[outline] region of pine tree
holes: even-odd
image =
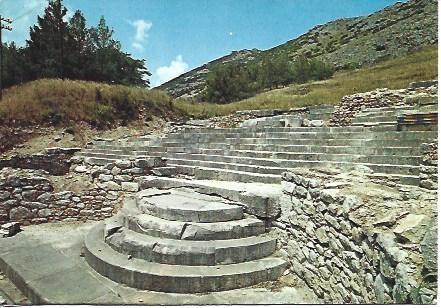
[[[62,0],[50,0],[43,17],[38,17],[38,24],[30,29],[30,38],[27,42],[28,48],[27,52],[32,66],[33,78],[63,78],[65,74],[64,70],[66,47],[68,47],[68,26],[64,19],[68,10],[62,4]]]
[[[89,31],[86,27],[86,20],[81,11],[77,10],[69,22],[68,32],[69,34],[69,69],[70,67],[69,77],[75,79],[86,79],[86,68],[91,64],[92,44],[90,38]]]
[[[3,70],[3,86],[7,87],[18,84],[28,81],[28,65],[27,60],[24,53],[24,48],[18,48],[13,41],[10,45],[4,44],[3,47],[3,63],[4,61]]]

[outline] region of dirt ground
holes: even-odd
[[[6,157],[17,155],[29,155],[44,152],[46,148],[57,147],[83,147],[89,142],[96,138],[109,139],[114,139],[123,138],[131,136],[139,136],[147,134],[160,134],[169,124],[160,118],[155,118],[148,122],[141,122],[143,121],[134,122],[127,126],[120,126],[116,128],[105,130],[98,130],[87,125],[81,124],[67,128],[43,127],[36,127],[32,129],[31,137],[25,142],[16,144],[13,148],[0,155]]]

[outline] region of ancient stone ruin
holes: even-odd
[[[267,110],[242,112],[223,118],[187,122],[160,136],[131,137],[121,140],[98,140],[81,150],[51,150],[46,154],[0,161],[0,234],[0,269],[32,303],[80,304],[223,304],[402,303],[430,304],[437,302],[437,82],[415,83],[402,90],[383,89],[344,97],[340,105],[283,110]],[[69,179],[66,187],[56,183],[60,177]],[[51,166],[56,166],[57,174],[50,174]],[[24,231],[17,234],[19,223]]]

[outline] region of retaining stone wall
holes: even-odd
[[[81,150],[80,148],[51,148],[46,150],[47,153],[37,154],[31,155],[15,156],[5,159],[0,159],[0,169],[6,167],[26,169],[40,170],[44,170],[48,172],[53,175],[63,175],[69,172],[69,169],[71,164],[70,160],[74,153]]]
[[[159,158],[149,158],[130,161],[118,161],[103,167],[88,167],[81,165],[72,166],[72,169],[80,173],[90,173],[90,190],[78,192],[68,191],[55,192],[47,172],[41,171],[6,168],[0,171],[0,223],[13,222],[19,222],[24,225],[35,224],[57,221],[84,220],[100,220],[112,216],[122,200],[125,193],[130,193],[139,191],[138,177],[150,173],[155,166],[164,166],[164,161]]]
[[[19,222],[24,225],[37,224],[56,221],[79,220],[97,220],[112,216],[113,211],[116,203],[121,201],[121,196],[117,193],[109,191],[94,189],[84,192],[74,192],[70,191],[54,192],[54,188],[46,173],[39,171],[4,168],[0,174],[0,222]]]
[[[420,179],[420,186],[427,189],[436,190],[438,189],[438,166],[437,168],[438,162],[438,144],[437,140],[432,141],[434,142],[428,143],[423,143],[420,148],[421,148],[422,160],[421,158],[420,173],[419,175]]]
[[[390,90],[386,88],[364,93],[357,93],[352,95],[344,96],[330,119],[330,126],[350,126],[354,117],[364,108],[376,108],[407,104],[412,105],[418,104],[420,100],[425,100],[430,99],[430,96],[437,95],[437,82],[428,82],[426,83],[416,84],[417,88],[412,83],[408,89]]]
[[[323,298],[328,303],[431,303],[436,301],[436,286],[422,278],[429,271],[436,276],[436,224],[430,216],[412,214],[407,211],[392,215],[386,211],[386,216],[373,221],[374,212],[366,202],[348,189],[345,183],[329,179],[322,179],[290,173],[283,173],[283,194],[280,200],[281,208],[281,215],[273,224],[279,232],[279,244],[286,253],[286,257],[291,263],[291,270],[307,283],[319,297]],[[392,194],[383,193],[386,208],[387,202],[391,202]],[[433,215],[436,215],[436,199],[433,208]],[[408,197],[416,192],[407,192]]]

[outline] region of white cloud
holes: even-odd
[[[166,66],[162,66],[156,69],[156,75],[155,77],[156,81],[154,85],[154,86],[158,86],[163,83],[168,81],[184,73],[188,70],[188,65],[183,59],[182,55],[178,55],[175,59],[171,61],[170,65]]]
[[[229,36],[233,36],[235,34],[233,32],[229,32]]]
[[[147,37],[148,39],[148,33],[152,26],[152,22],[140,19],[141,20],[136,20],[129,23],[135,28],[135,33],[132,44],[132,47],[140,51],[144,49],[144,42],[145,44]]]

